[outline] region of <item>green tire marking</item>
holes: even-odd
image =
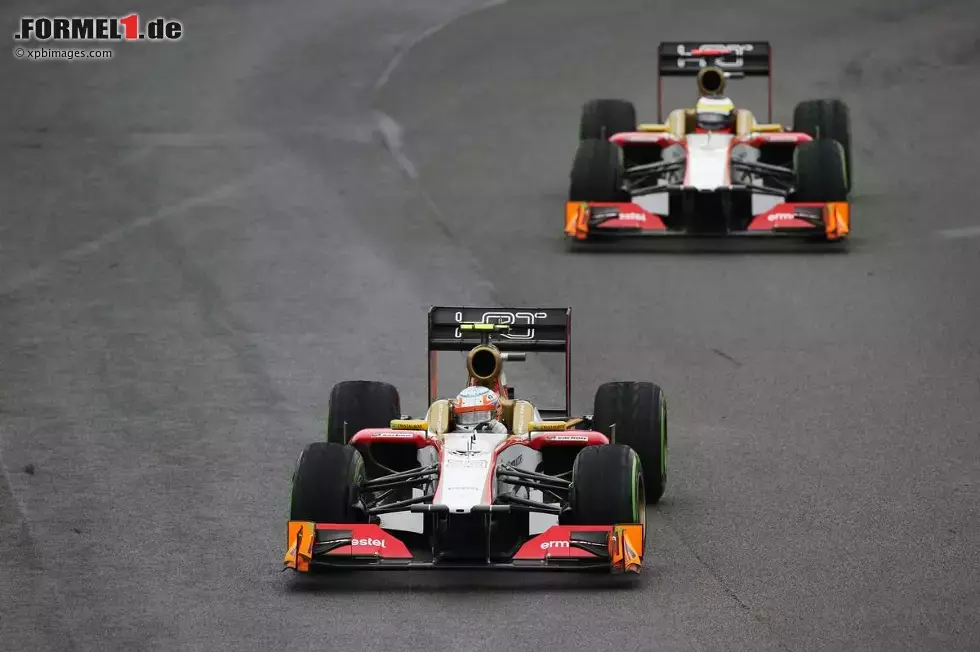
[[[849,190],[850,185],[847,179],[848,174],[848,170],[846,154],[845,150],[842,144],[836,141],[838,146],[841,162],[844,180],[844,184]]]
[[[631,484],[632,500],[633,522],[639,522],[639,513],[637,496],[638,474],[637,464],[638,462],[638,456],[634,453],[632,456],[632,480]]]
[[[661,391],[661,431],[660,435],[661,449],[661,470],[662,478],[666,478],[667,456],[666,438],[667,424],[667,416],[666,399]]]

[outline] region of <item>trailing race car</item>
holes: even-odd
[[[584,104],[580,122],[580,141],[572,168],[564,234],[578,241],[605,236],[675,236],[788,235],[830,240],[846,239],[850,224],[848,197],[851,180],[851,143],[849,109],[841,100],[807,100],[795,106],[792,129],[772,122],[771,49],[769,43],[704,44],[660,43],[658,69],[658,123],[637,125],[635,105],[620,99],[597,99]],[[769,113],[767,123],[758,123],[751,111],[738,108],[724,94],[728,78],[763,76],[768,79]],[[696,76],[699,96],[696,107],[673,110],[662,123],[662,76]]]
[[[331,392],[326,440],[306,446],[294,472],[284,566],[303,573],[319,568],[410,569],[420,568],[559,569],[640,572],[646,544],[645,506],[660,500],[666,485],[667,426],[666,401],[660,388],[649,382],[611,382],[598,387],[593,414],[570,418],[570,309],[499,309],[432,307],[428,317],[429,407],[423,419],[402,416],[398,389],[385,382],[355,381],[338,383]],[[565,353],[565,408],[545,410],[515,396],[503,373],[503,362],[524,360],[528,351]],[[456,398],[437,398],[435,360],[438,351],[466,351],[467,384]]]

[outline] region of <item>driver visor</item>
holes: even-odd
[[[697,120],[697,125],[701,128],[711,130],[715,130],[728,128],[732,122],[730,114],[709,112],[698,113]]]
[[[473,411],[457,412],[455,419],[458,424],[464,426],[478,425],[492,420],[493,416],[493,410],[479,410]]]

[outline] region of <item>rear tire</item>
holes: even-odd
[[[844,152],[840,144],[831,140],[820,140],[799,145],[796,150],[794,167],[797,177],[797,185],[794,195],[794,200],[800,202],[842,202],[847,200],[847,186],[845,172]]]
[[[819,99],[800,102],[794,109],[793,118],[793,127],[794,131],[805,133],[818,140],[830,140],[837,141],[843,149],[844,170],[846,187],[849,192],[852,187],[851,130],[849,108],[841,99]]]
[[[660,387],[651,382],[631,381],[604,383],[596,391],[594,404],[593,423],[594,429],[604,434],[616,443],[626,445],[636,451],[645,472],[646,502],[656,504],[665,492],[667,480],[667,407],[665,395]]]
[[[571,523],[582,525],[614,525],[624,523],[637,523],[646,524],[644,489],[644,477],[639,456],[628,446],[615,444],[584,447],[578,454],[573,464],[572,483],[569,500]]]
[[[570,178],[569,201],[618,202],[626,202],[630,200],[630,195],[622,189],[624,170],[619,147],[609,141],[593,139],[583,141],[579,144],[573,164]]]
[[[367,523],[365,512],[357,507],[360,502],[360,485],[365,476],[364,462],[359,452],[353,447],[324,442],[316,442],[308,445],[301,454],[294,471],[290,507],[290,520],[323,523]]]
[[[401,414],[400,397],[397,389],[389,383],[374,381],[345,381],[335,385],[330,393],[326,438],[329,443],[344,444],[360,430],[367,428],[388,428],[392,419],[398,419]]]
[[[595,139],[605,140],[618,133],[635,131],[637,126],[636,110],[633,104],[627,100],[617,99],[593,99],[583,105],[580,118],[579,137],[580,141]]]

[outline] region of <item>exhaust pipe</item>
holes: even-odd
[[[492,388],[502,372],[502,355],[494,346],[480,345],[473,348],[467,355],[466,366],[472,380],[478,385]]]
[[[719,95],[724,92],[726,85],[726,77],[724,71],[717,67],[710,66],[701,69],[698,73],[697,78],[697,85],[701,95]]]

